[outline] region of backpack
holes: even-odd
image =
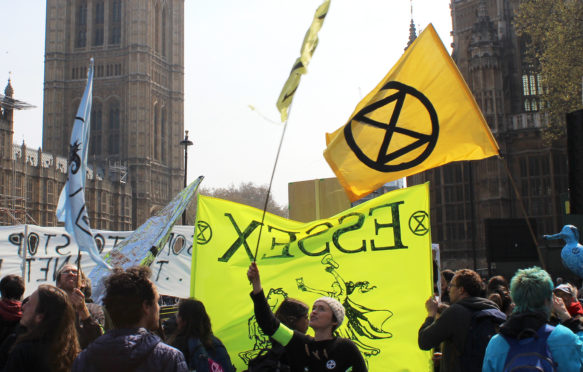
[[[506,315],[498,309],[488,309],[478,310],[473,312],[465,342],[463,351],[460,357],[460,362],[461,370],[465,372],[481,372],[486,348],[491,338],[498,333],[500,325],[506,320]]]
[[[536,332],[532,329],[523,330],[520,335],[525,332],[531,332],[534,336],[524,339],[517,339],[504,337],[510,346],[506,359],[504,368],[504,372],[521,371],[534,371],[555,372],[557,365],[553,360],[547,342],[547,340],[555,327],[545,324],[539,328]]]
[[[285,347],[274,344],[271,349],[264,349],[254,358],[249,361],[247,372],[290,372],[291,368],[282,358],[285,353]]]
[[[188,362],[189,368],[194,371],[199,372],[228,372],[232,370],[228,367],[231,365],[230,358],[227,362],[228,355],[224,345],[217,339],[213,339],[213,345],[215,349],[211,357],[204,346],[199,339],[193,338],[189,338],[188,343],[190,358]],[[221,348],[224,349],[224,355],[227,355],[227,358],[221,358],[221,353],[219,352]]]

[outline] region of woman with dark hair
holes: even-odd
[[[213,370],[220,371],[217,366],[220,366],[224,372],[234,372],[235,370],[226,349],[220,340],[213,335],[211,325],[210,319],[202,302],[194,299],[184,299],[179,302],[177,315],[176,319],[177,323],[177,331],[169,340],[169,344],[182,351],[187,362],[189,369],[199,371]]]
[[[257,265],[254,261],[249,267],[247,277],[253,287],[251,295],[254,305],[255,317],[262,331],[283,346],[288,354],[291,364],[291,371],[323,371],[330,372],[351,370],[353,372],[362,372],[367,370],[365,362],[357,346],[349,339],[337,337],[333,334],[342,323],[345,317],[345,309],[339,301],[330,297],[321,297],[314,302],[308,325],[314,330],[314,338],[289,328],[280,322],[271,311],[264,294]]]
[[[249,361],[247,372],[257,372],[290,371],[290,367],[291,363],[288,354],[283,346],[277,342],[271,341],[271,348],[261,350],[259,354],[253,359]],[[302,301],[292,298],[285,298],[281,303],[275,313],[275,317],[283,324],[291,330],[295,330],[303,334],[307,332],[309,325],[309,306]]]
[[[41,285],[30,297],[28,302],[23,305],[23,313],[20,323],[27,328],[27,332],[17,339],[9,355],[4,371],[32,371],[63,372],[70,371],[74,360],[80,350],[75,327],[75,313],[66,293],[62,290],[50,285]]]
[[[289,328],[293,329],[305,334],[307,332],[309,324],[309,318],[308,314],[309,310],[309,306],[302,301],[292,298],[285,298],[278,308],[275,313],[275,317],[281,321],[285,325]]]
[[[498,275],[490,278],[487,284],[486,293],[486,297],[490,300],[496,303],[502,312],[504,312],[507,316],[511,315],[513,308],[512,299],[511,299],[507,280],[502,276]]]

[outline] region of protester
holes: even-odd
[[[561,324],[554,327],[548,325],[549,316],[552,308],[558,309],[568,319],[569,315],[564,307],[563,302],[553,297],[553,282],[547,272],[537,267],[517,271],[511,281],[510,294],[515,304],[515,308],[510,318],[500,329],[500,334],[493,337],[488,345],[483,365],[483,372],[495,372],[505,370],[509,352],[514,353],[520,347],[527,352],[539,349],[538,340],[545,343],[548,348],[543,344],[542,350],[548,350],[557,372],[578,371],[583,370],[583,351],[582,346],[583,332],[579,332],[577,336],[569,329]],[[520,346],[510,346],[516,344]]]
[[[579,317],[583,316],[583,308],[580,302],[578,301],[576,293],[576,288],[569,284],[561,284],[556,287],[553,293],[563,301],[571,317]]]
[[[309,327],[309,306],[302,301],[292,298],[286,298],[280,305],[274,314],[277,319],[286,326],[291,329],[293,329],[305,334]]]
[[[297,331],[303,334],[307,332],[309,325],[309,306],[303,302],[299,300],[291,298],[285,298],[275,312],[275,317],[283,324],[290,329]],[[271,341],[271,348],[262,351],[253,359],[249,361],[248,372],[288,371],[291,364],[290,358],[284,347],[276,341]]]
[[[496,303],[502,312],[504,312],[508,317],[512,312],[513,306],[511,298],[509,292],[508,283],[506,279],[502,276],[498,275],[493,277],[489,279],[486,288],[486,297]]]
[[[440,302],[449,304],[450,302],[448,291],[449,284],[455,274],[453,270],[447,269],[445,269],[441,271],[441,295]]]
[[[76,312],[76,327],[80,346],[83,350],[103,333],[102,327],[104,322],[104,315],[100,306],[93,304],[89,308],[85,299],[84,288],[90,283],[82,272],[80,279],[78,268],[71,264],[66,264],[56,273],[56,286],[66,292]]]
[[[176,319],[178,328],[176,333],[170,339],[169,344],[182,351],[186,360],[190,370],[203,371],[209,368],[209,363],[208,358],[212,358],[211,367],[211,371],[214,362],[219,365],[224,372],[234,372],[234,367],[230,359],[228,352],[223,344],[218,338],[213,335],[210,319],[202,302],[194,299],[184,299],[179,302],[178,309],[178,313]]]
[[[434,372],[440,372],[440,365],[439,365],[442,355],[442,344],[438,345],[440,346],[434,348],[434,353],[432,359],[434,363]],[[438,306],[437,312],[436,315],[436,319],[438,319],[441,315],[449,306],[449,304],[447,303],[440,302]]]
[[[343,323],[345,315],[344,307],[335,299],[328,297],[321,297],[314,302],[308,325],[314,330],[315,336],[311,337],[300,332],[292,330],[280,322],[271,311],[264,294],[261,284],[258,266],[254,262],[249,266],[247,277],[252,284],[253,288],[251,295],[254,305],[255,316],[259,326],[265,334],[271,337],[285,348],[291,362],[291,371],[303,371],[308,370],[313,372],[324,371],[345,371],[352,367],[352,372],[359,372],[367,370],[363,357],[355,344],[351,340],[333,336],[333,332]]]
[[[7,336],[14,332],[22,316],[21,301],[25,288],[22,277],[15,275],[6,275],[0,282],[0,292],[1,296],[0,305],[0,345],[5,340]]]
[[[17,339],[8,357],[4,372],[20,371],[51,372],[61,372],[70,371],[72,363],[80,350],[75,329],[75,314],[72,306],[65,292],[51,285],[41,285],[30,297],[28,302],[24,303],[22,316],[20,323],[27,328],[27,332]]]
[[[117,268],[105,281],[105,296],[103,302],[113,324],[113,328],[93,342],[77,358],[73,366],[73,371],[84,371],[91,372],[95,371],[118,372],[128,371],[145,372],[151,371],[174,372],[187,372],[188,368],[183,355],[180,351],[162,342],[160,338],[151,332],[159,327],[159,295],[154,284],[150,281],[151,271],[147,266],[138,266],[124,270]]]
[[[482,279],[475,271],[464,269],[456,272],[449,285],[449,296],[451,300],[451,306],[444,310],[440,317],[436,319],[439,304],[435,297],[430,297],[425,304],[428,314],[418,333],[418,344],[423,351],[438,347],[442,343],[442,354],[440,362],[440,372],[467,372],[481,369],[483,355],[488,341],[473,344],[470,348],[466,347],[466,341],[473,339],[469,332],[473,316],[479,312],[496,324],[502,323],[506,317],[493,302],[484,298],[478,297],[483,289]]]

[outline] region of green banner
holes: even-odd
[[[338,331],[338,336],[352,339],[360,349],[371,371],[432,371],[431,353],[418,349],[417,332],[426,315],[424,303],[432,292],[432,269],[428,183],[388,193],[327,219],[303,223],[267,214],[262,228],[257,260],[265,293],[274,311],[285,297],[298,298],[311,306],[314,300],[324,295],[338,299],[346,308],[346,319]],[[211,318],[214,332],[225,344],[238,371],[245,369],[247,362],[269,343],[268,337],[262,333],[254,319],[252,302],[249,296],[251,287],[246,278],[246,272],[255,252],[260,233],[262,210],[211,197],[199,196],[193,254],[191,295],[203,301]]]

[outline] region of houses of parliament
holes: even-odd
[[[92,226],[101,229],[124,230],[136,228],[181,189],[184,174],[183,149],[178,145],[183,136],[184,74],[184,0],[47,0],[43,132],[42,151],[12,144],[12,111],[4,106],[0,121],[0,195],[0,224],[33,223],[50,226],[56,223],[54,213],[59,193],[66,178],[66,158],[70,128],[83,91],[89,58],[95,57],[95,71],[87,195]],[[512,21],[520,0],[451,0],[453,47],[452,56],[474,95],[499,145],[502,159],[492,158],[471,162],[456,162],[408,178],[409,185],[430,181],[432,240],[440,244],[442,261],[446,267],[484,267],[489,237],[505,235],[502,229],[529,215],[536,234],[558,231],[562,223],[561,195],[567,192],[567,166],[566,141],[542,142],[543,120],[540,113],[541,80],[535,68],[526,61],[524,43],[516,34]],[[11,96],[12,87],[8,84],[5,96]],[[413,21],[411,35],[415,35]]]
[[[184,178],[183,149],[179,144],[184,135],[184,0],[159,0],[137,1],[113,0],[47,0],[46,21],[42,151],[13,144],[13,106],[6,104],[2,105],[0,124],[0,225],[27,223],[49,226],[56,225],[55,211],[60,192],[66,180],[69,139],[75,116],[85,85],[90,57],[95,59],[95,67],[88,166],[89,170],[86,195],[92,227],[110,230],[130,230],[136,228],[159,209],[166,205],[182,187]],[[10,103],[14,89],[9,81],[3,102]]]

